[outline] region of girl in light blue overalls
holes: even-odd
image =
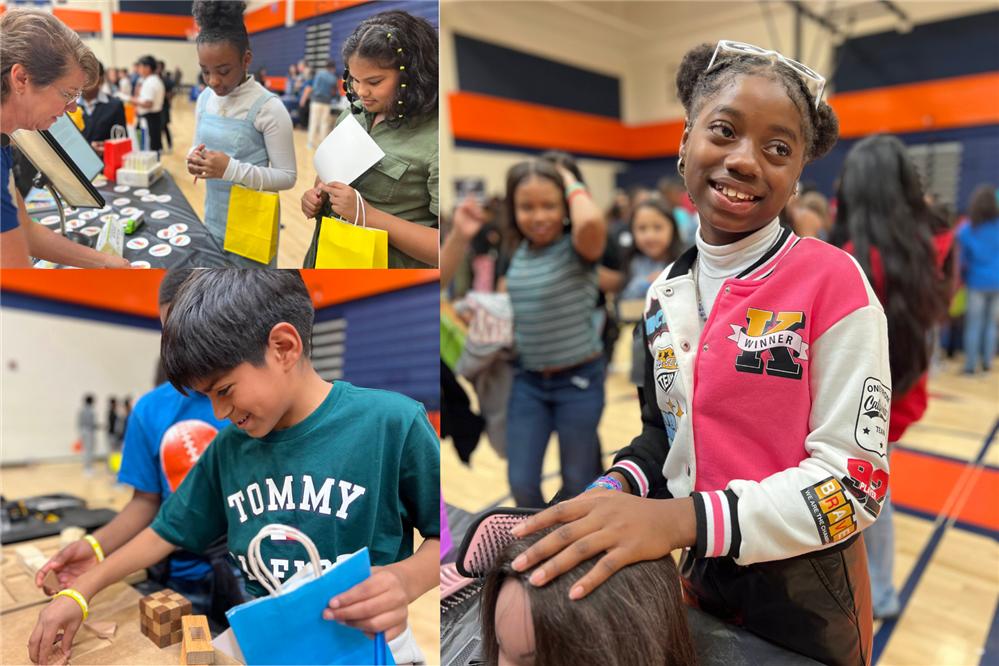
[[[291,119],[280,100],[271,104],[266,103],[276,96],[246,74],[252,59],[248,37],[242,18],[245,2],[215,2],[196,0],[192,12],[200,28],[197,41],[199,61],[207,86],[199,97],[196,118],[195,146],[187,157],[188,171],[197,178],[206,179],[205,226],[220,246],[224,246],[231,190],[236,183],[253,190],[276,191],[293,188],[297,175]],[[226,252],[227,258],[236,268],[276,268],[276,257],[267,265],[230,252]]]

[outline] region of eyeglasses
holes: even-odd
[[[816,109],[821,101],[825,85],[826,79],[802,63],[788,58],[776,51],[763,49],[756,46],[740,42],[725,40],[720,40],[705,72],[710,71],[714,65],[720,50],[732,53],[753,55],[767,58],[771,60],[777,60],[785,64],[798,74],[801,78],[816,83],[818,87],[816,95]]]
[[[77,99],[80,93],[74,95],[63,90],[57,86],[53,85],[56,90],[60,92],[66,101],[65,104],[67,107],[74,103]]]

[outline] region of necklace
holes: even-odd
[[[700,260],[699,262],[699,256],[695,259],[694,268],[695,292],[698,310],[699,315],[703,323],[706,323],[707,317],[702,304],[700,291],[699,288],[699,268]]]
[[[217,102],[222,113],[220,114],[224,117],[226,116],[228,111],[232,109],[235,105],[242,90],[242,84],[237,89],[236,95],[234,97],[232,102],[228,108],[223,107],[221,103],[220,98],[217,97]]]

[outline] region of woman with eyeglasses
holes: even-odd
[[[781,227],[778,216],[796,189],[804,166],[825,156],[838,139],[838,118],[822,97],[824,80],[805,66],[759,47],[724,41],[695,47],[685,55],[675,80],[686,114],[677,168],[701,219],[694,246],[664,270],[648,290],[643,321],[644,386],[640,393],[642,433],[615,456],[614,464],[583,495],[531,517],[512,531],[517,537],[563,523],[513,561],[515,571],[534,569],[529,582],[542,586],[600,552],[604,559],[571,587],[570,598],[582,600],[620,568],[682,549],[679,564],[686,603],[826,665],[861,666],[870,662],[873,646],[871,589],[862,531],[874,524],[884,504],[888,483],[887,439],[892,387],[885,312],[858,263],[840,249]]]
[[[50,13],[34,8],[14,8],[6,11],[0,20],[0,136],[2,165],[0,172],[0,268],[31,268],[31,257],[66,265],[84,268],[129,268],[130,262],[75,243],[32,221],[14,182],[10,135],[18,130],[36,131],[50,128],[63,113],[75,111],[77,98],[84,87],[93,86],[98,78],[98,61],[78,35]]]

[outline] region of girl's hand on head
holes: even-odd
[[[556,162],[555,167],[562,179],[564,189],[566,189],[577,182],[579,181],[572,172],[562,165]]]
[[[453,231],[458,233],[461,238],[468,240],[472,239],[478,234],[485,222],[485,215],[483,210],[470,194],[455,211],[453,223]]]
[[[222,178],[229,163],[230,157],[224,153],[217,151],[198,151],[189,155],[187,160],[189,167],[189,172],[192,164],[195,168],[192,173],[200,178]]]
[[[48,664],[50,655],[54,649],[61,649],[65,655],[69,655],[72,641],[83,621],[83,612],[77,601],[67,596],[62,596],[52,600],[40,613],[38,621],[29,639],[29,657],[34,664]],[[62,633],[61,647],[54,646],[57,636]]]
[[[372,640],[377,632],[385,632],[386,641],[392,640],[402,634],[407,628],[408,608],[408,600],[401,578],[389,567],[373,567],[371,577],[343,593],[331,599],[323,614],[324,619],[337,621],[344,625],[360,629]]]
[[[543,585],[588,559],[603,553],[599,563],[571,589],[570,598],[579,599],[587,595],[621,568],[638,561],[659,559],[680,546],[671,503],[681,500],[652,500],[605,489],[594,489],[570,501],[561,503],[531,517],[512,529],[513,536],[521,537],[558,524],[562,526],[536,543],[515,559],[512,565],[516,571],[524,571],[543,562],[531,575],[530,582],[537,586]]]
[[[320,185],[321,190],[330,196],[329,198],[333,211],[342,218],[352,223],[357,217],[357,223],[361,224],[362,220],[358,218],[357,199],[354,189],[347,185],[337,182],[330,182],[332,183]]]

